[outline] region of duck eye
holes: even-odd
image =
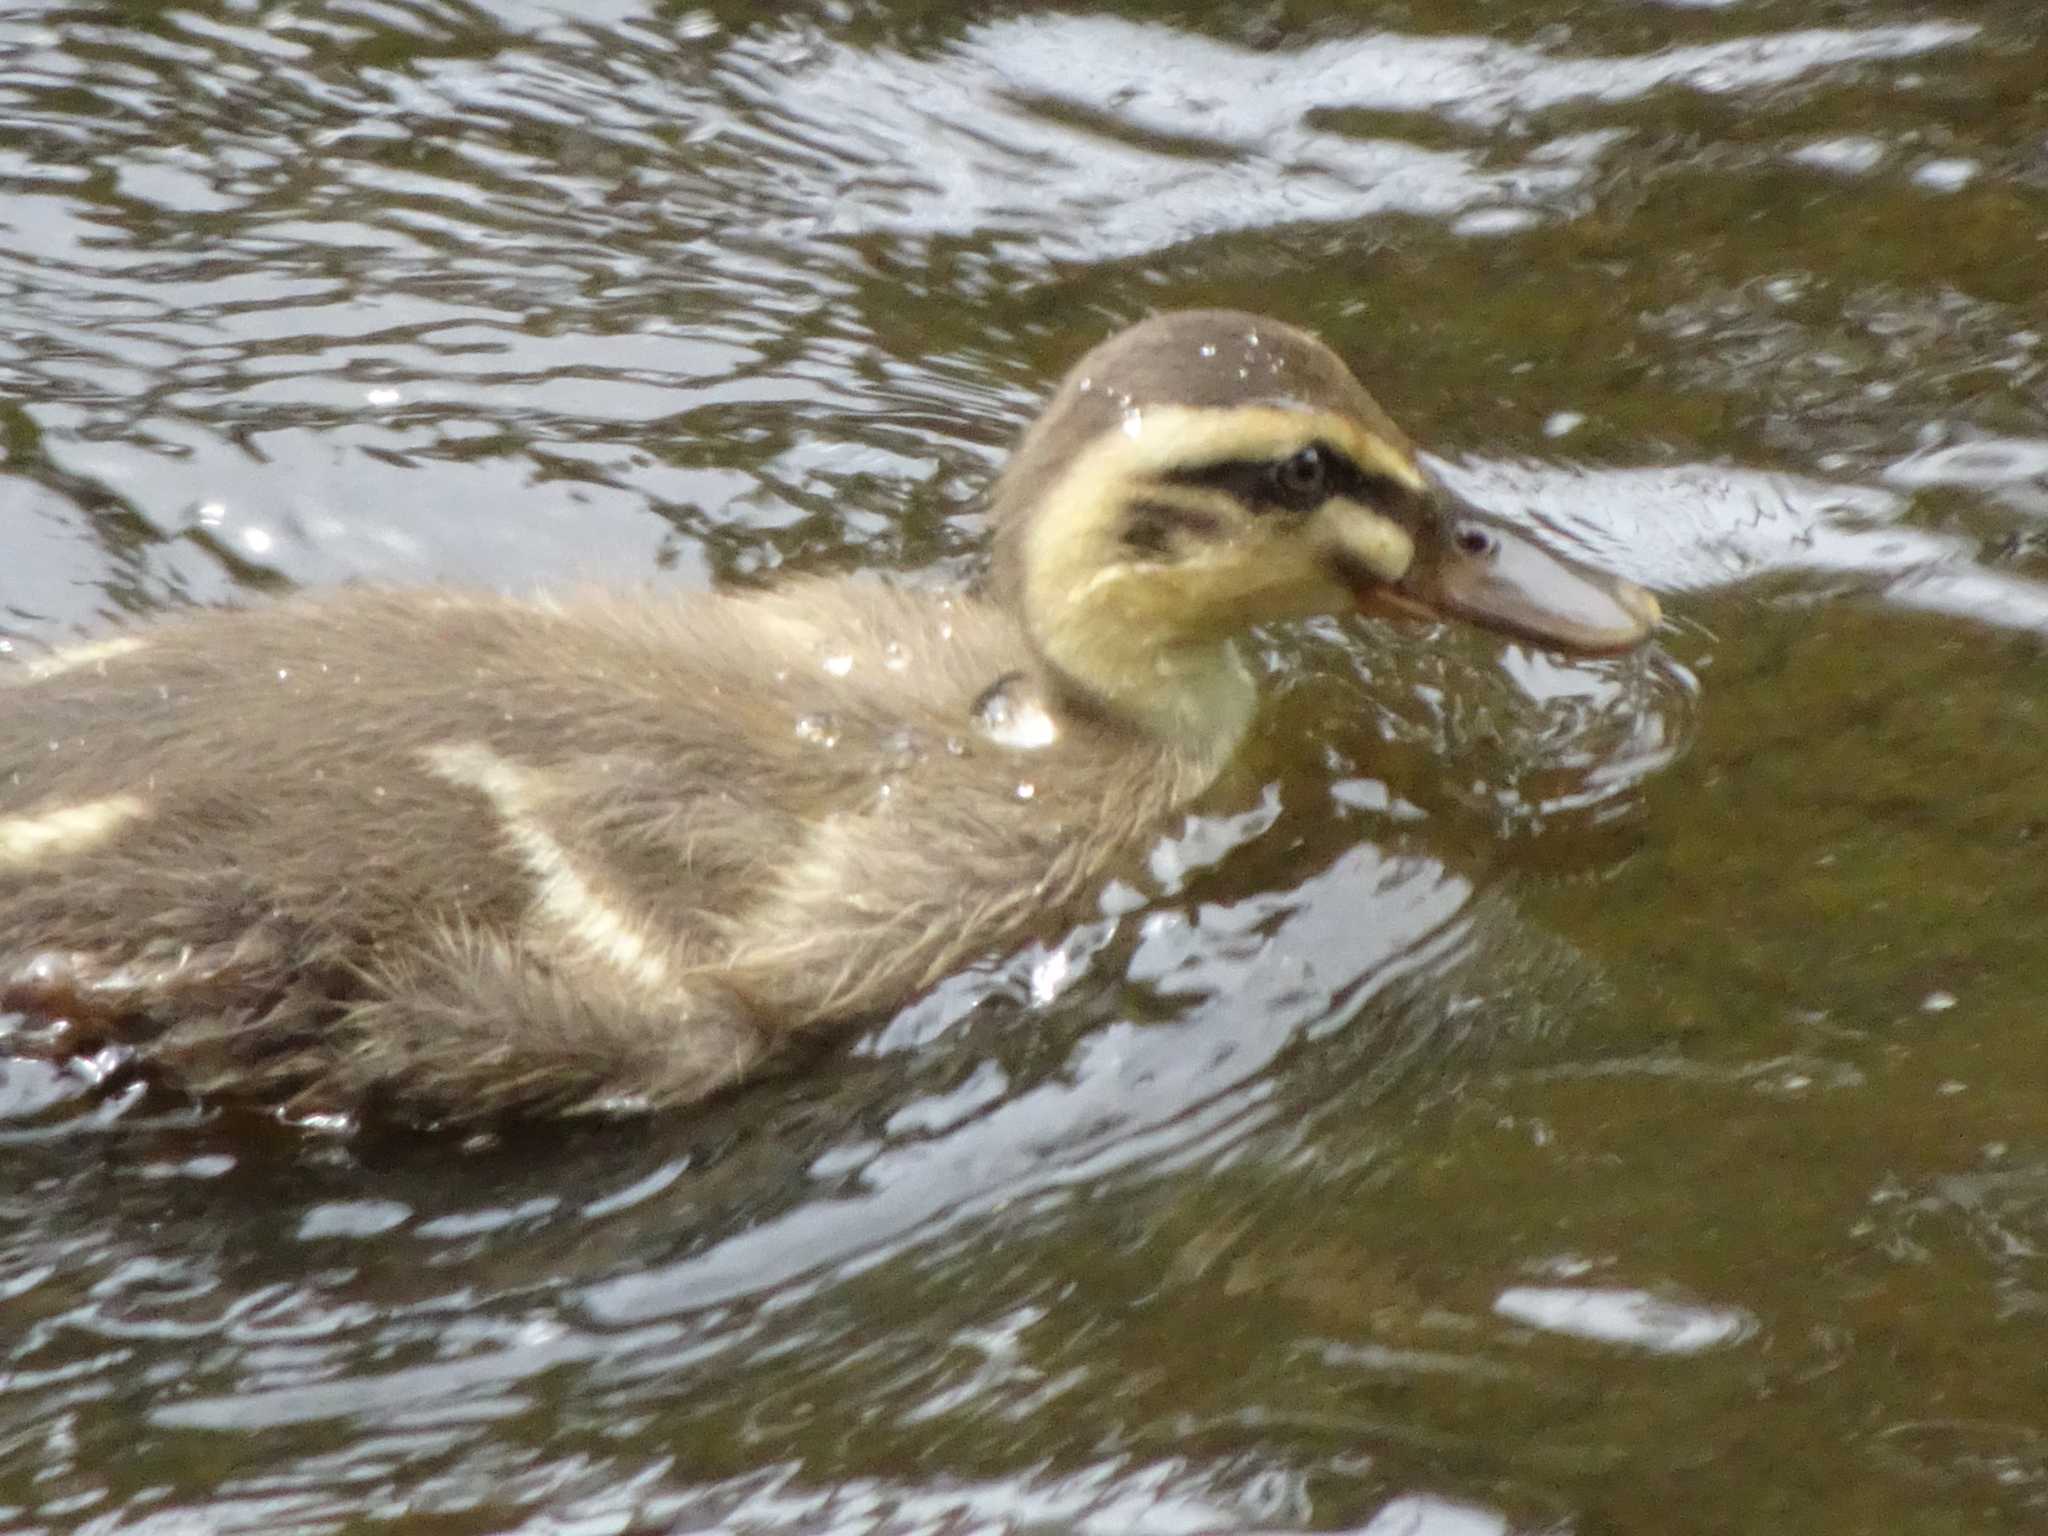
[[[1321,499],[1326,492],[1330,470],[1328,454],[1319,446],[1311,445],[1274,464],[1270,472],[1274,488],[1283,502],[1298,508],[1304,508]]]

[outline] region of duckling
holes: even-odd
[[[981,594],[942,595],[866,579],[812,579],[678,600],[597,592],[533,600],[450,590],[345,590],[171,619],[54,655],[0,678],[0,1008],[41,1020],[76,1048],[118,1038],[155,1073],[197,1093],[249,1099],[295,1114],[382,1112],[435,1123],[535,1112],[682,1106],[741,1082],[822,1029],[899,1006],[971,957],[1001,950],[1079,899],[1213,782],[1251,728],[1257,691],[1237,641],[1251,626],[1337,612],[1458,619],[1571,652],[1617,654],[1641,643],[1660,617],[1647,591],[1550,554],[1454,497],[1337,356],[1307,332],[1253,314],[1194,310],[1142,320],[1084,355],[1016,448],[992,490],[993,570]]]

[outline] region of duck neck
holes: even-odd
[[[1015,614],[1039,663],[1050,697],[1070,711],[1139,736],[1176,759],[1192,794],[1215,778],[1235,753],[1249,728],[1257,705],[1257,685],[1234,640],[1238,627],[1198,629],[1189,625],[1187,596],[1180,585],[1160,578],[1117,540],[1116,487],[1085,467],[1069,474],[1057,496],[1007,473],[998,494],[996,559],[991,574],[992,599]]]
[[[1069,711],[1095,716],[1147,738],[1185,762],[1200,787],[1213,780],[1234,755],[1248,731],[1257,706],[1257,685],[1237,646],[1229,639],[1172,647],[1120,644],[1106,638],[1056,630],[1032,636],[1052,689]]]

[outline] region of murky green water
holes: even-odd
[[[1270,708],[1245,771],[1156,856],[1140,907],[951,983],[825,1064],[692,1120],[518,1133],[496,1143],[298,1136],[19,1062],[0,1075],[0,1523],[19,1531],[1082,1532],[1966,1532],[2048,1525],[2048,786],[2048,42],[2033,0],[1643,0],[1104,7],[203,1],[0,8],[0,638],[24,655],[126,616],[352,580],[654,585],[864,565],[949,581],[977,568],[976,491],[1064,364],[1121,321],[1171,304],[1243,304],[1322,329],[1468,492],[1661,590],[1672,622],[1659,655],[1603,665],[1359,627],[1270,636]]]

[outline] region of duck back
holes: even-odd
[[[0,1004],[67,1022],[76,1046],[116,1036],[186,1086],[336,1112],[386,1105],[416,1117],[460,1119],[518,1109],[685,1103],[745,1076],[800,1033],[902,1002],[972,954],[1006,945],[1078,893],[1199,785],[1200,772],[1155,743],[1105,724],[1068,720],[1055,740],[1018,743],[981,729],[976,704],[995,681],[1029,672],[1030,651],[1006,614],[982,603],[862,582],[819,581],[677,602],[593,594],[552,603],[461,594],[353,592],[181,619],[24,668],[0,685]]]

